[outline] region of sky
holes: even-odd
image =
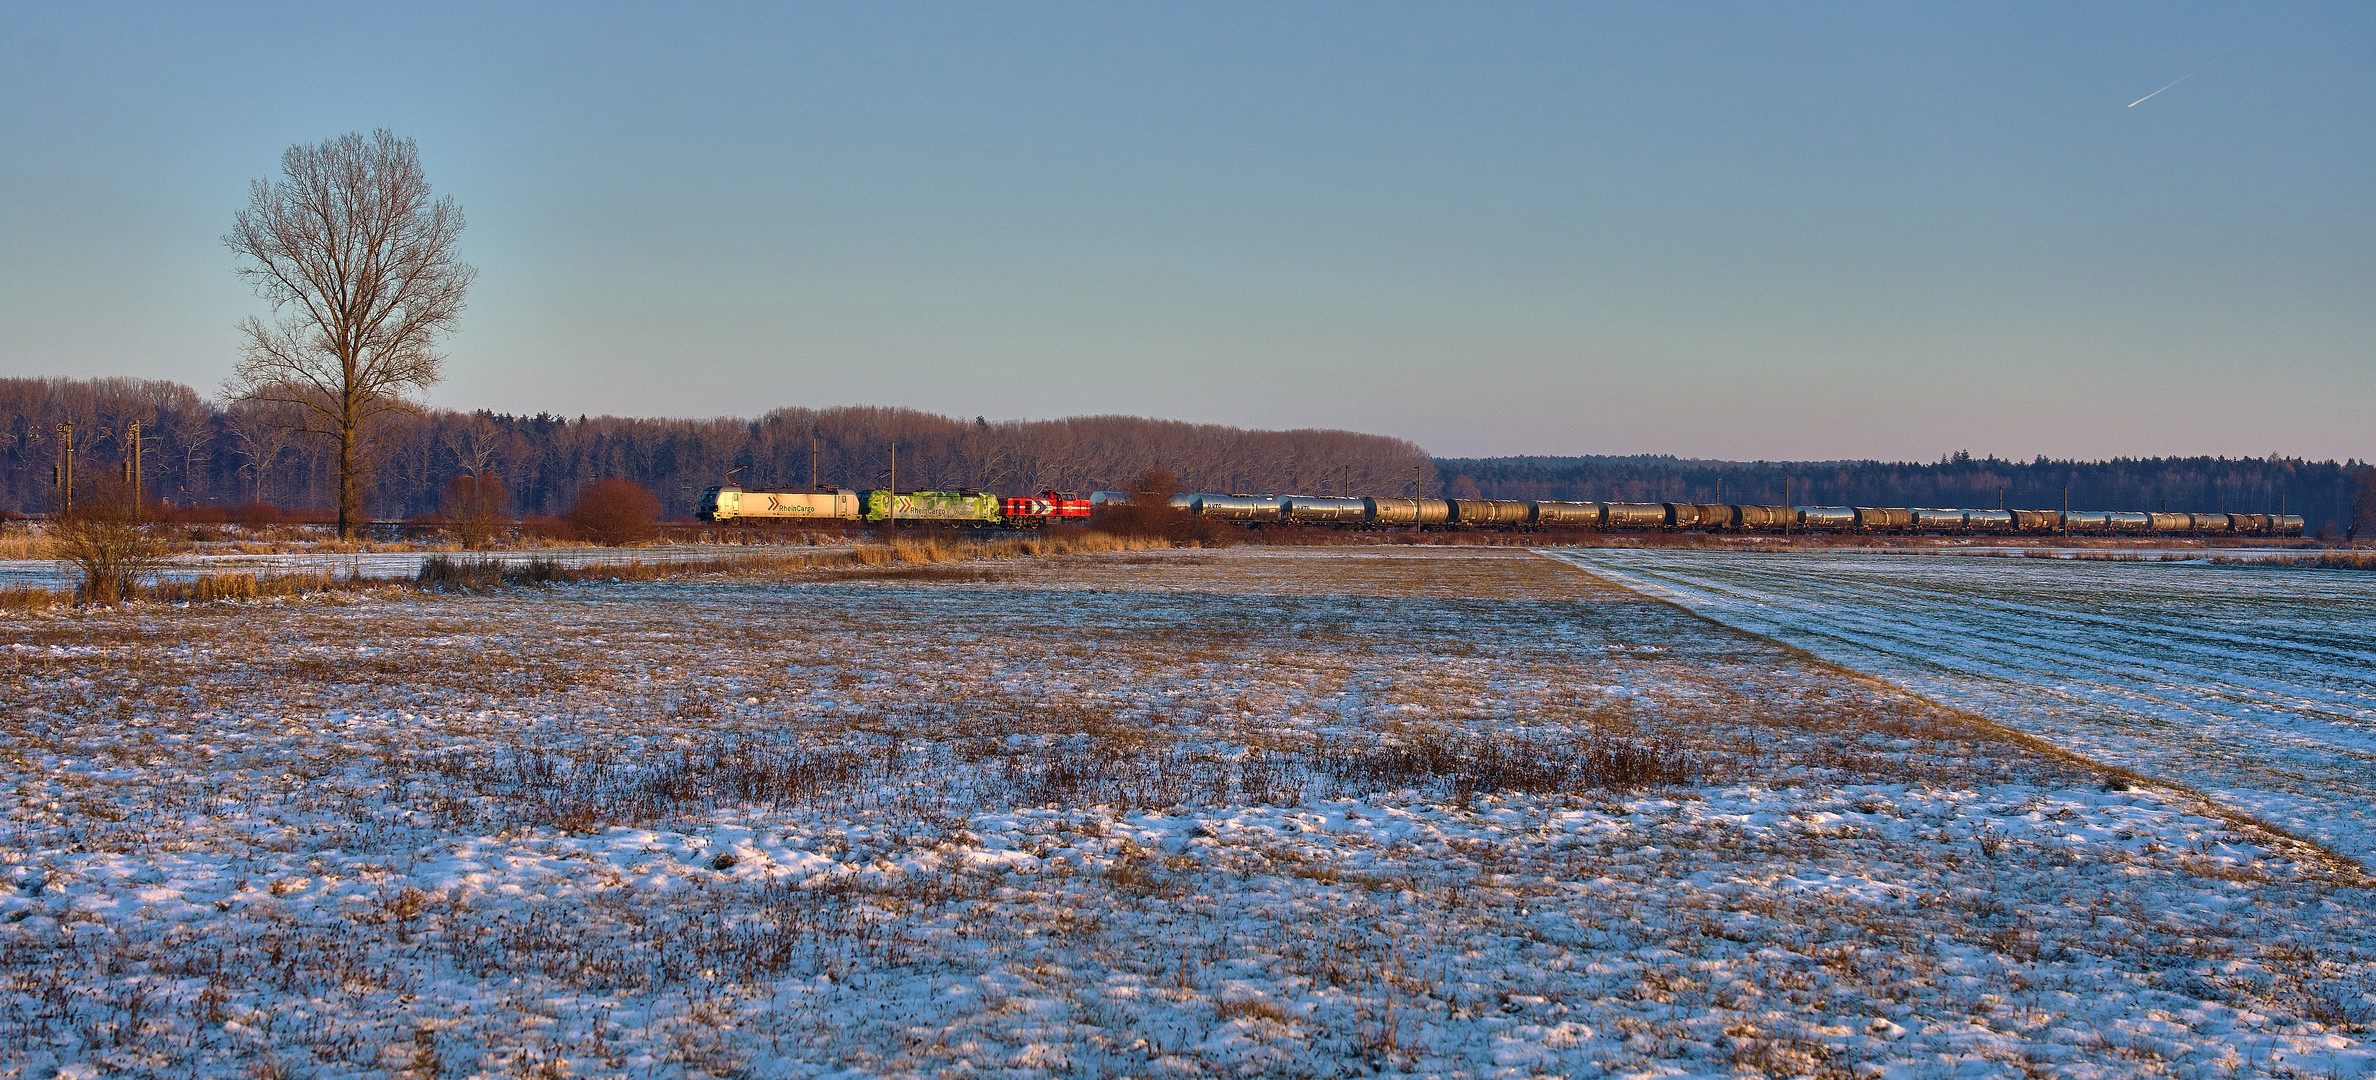
[[[286,147],[383,127],[416,140],[430,181],[468,215],[461,255],[480,272],[430,404],[521,413],[755,416],[784,405],[885,404],[995,419],[1129,413],[1261,427],[1337,427],[1404,436],[1441,455],[1661,453],[1735,459],[2220,455],[2376,456],[2376,4],[1105,3],[658,5],[95,5],[0,2],[0,375],[131,375],[219,389],[236,361],[240,319],[265,313],[220,238]]]

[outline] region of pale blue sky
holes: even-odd
[[[466,208],[465,254],[482,272],[434,403],[529,412],[752,416],[781,404],[881,403],[997,418],[1124,412],[1262,426],[1337,426],[1404,435],[1444,454],[1657,452],[1747,458],[2301,453],[2364,457],[2376,450],[2376,4],[1083,4],[572,6],[88,6],[0,2],[0,374],[132,374],[214,387],[230,372],[237,319],[259,310],[218,238],[288,144],[383,126],[417,139],[432,182]],[[2217,58],[2197,75],[2134,109],[2127,103]]]

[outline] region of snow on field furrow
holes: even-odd
[[[1963,562],[1937,559],[1606,550],[1563,552],[1559,557],[1727,623],[1774,637],[2096,756],[2213,791],[2233,805],[2316,837],[2365,861],[2376,852],[2376,652],[2376,591],[2364,575],[2291,569],[2021,560]],[[2198,622],[2214,619],[2222,629],[2203,631]]]
[[[1770,605],[1786,578],[1793,594],[1833,604],[1830,620],[1885,634],[1893,622],[1887,614],[1868,618],[1868,612],[1912,604],[1933,607],[1951,606],[1971,615],[2013,616],[2019,633],[1989,634],[1985,621],[1961,627],[2014,649],[2043,635],[2064,651],[2134,659],[2138,650],[2127,646],[2142,640],[2174,640],[2185,647],[2185,655],[2201,656],[2227,671],[2239,665],[2271,666],[2292,675],[2310,671],[2318,661],[2365,665],[2376,661],[2376,654],[2348,639],[2269,638],[2269,628],[2232,613],[2232,604],[2268,601],[2247,595],[2178,599],[2159,594],[2140,606],[2134,593],[2108,599],[2091,590],[2030,590],[1999,580],[1992,591],[1987,582],[1908,580],[1904,574],[1873,573],[1851,566],[1810,581],[1763,567],[1697,567],[1680,572],[1626,562],[1625,553],[1595,552],[1591,557],[1602,564],[1620,563],[1630,572],[1678,583],[1748,606]],[[2233,632],[2208,630],[2201,622],[2214,619],[2241,627]],[[2120,642],[2120,648],[2090,650],[2091,637]],[[2047,608],[2056,614],[2055,624],[2039,627],[2034,617]],[[1973,572],[1958,565],[1944,575],[1960,580]],[[2007,568],[1987,567],[2004,575],[2022,573],[2022,563]],[[1903,569],[1904,557],[1882,564],[1882,569]],[[2168,609],[2182,601],[2188,609],[2175,615]],[[2038,575],[2059,573],[2053,568],[2037,568]],[[2114,611],[2114,602],[2131,605]]]
[[[2116,635],[2080,636],[2064,625],[2039,628],[2040,611],[1990,619],[1986,612],[1963,616],[1964,605],[1952,604],[1960,619],[1955,649],[1936,648],[1940,626],[1920,620],[1906,620],[1898,613],[1919,607],[1901,595],[1879,590],[1838,597],[1821,630],[1795,629],[1819,639],[1893,652],[1906,665],[1950,674],[1975,675],[2041,684],[2044,692],[2055,692],[2054,680],[2070,680],[2084,694],[2137,695],[2212,714],[2197,721],[2217,725],[2232,711],[2217,708],[2223,702],[2284,715],[2290,728],[2311,730],[2319,745],[2365,750],[2376,744],[2367,694],[2327,683],[2327,668],[2280,662],[2246,674],[2250,661],[2192,650],[2184,635],[2156,636],[2157,626],[2141,619]],[[2058,624],[2068,621],[2059,611],[2053,617]]]
[[[1904,663],[1964,672],[2091,675],[2116,665],[2136,682],[2187,686],[2244,700],[2275,700],[2296,719],[2326,719],[2347,725],[2321,734],[2339,741],[2356,741],[2361,718],[2376,716],[2376,698],[2364,685],[2336,685],[2326,680],[2335,665],[2310,666],[2291,660],[2268,661],[2268,654],[2288,648],[2287,641],[2270,642],[2254,656],[2208,650],[2182,633],[2161,633],[2165,626],[2142,618],[2121,624],[2117,633],[2086,635],[2071,632],[2072,613],[2029,608],[1993,620],[1957,601],[1932,606],[1955,609],[1959,649],[1936,648],[1939,628],[1903,614],[1924,606],[1906,590],[1865,588],[1853,590],[1802,589],[1832,606],[1808,626],[1791,628],[1806,636],[1848,643],[1871,643],[1901,655]],[[1742,608],[1739,599],[1765,595],[1746,588],[1735,592],[1734,603],[1704,605],[1733,615],[1736,619],[1790,625],[1785,618]],[[2376,654],[2335,648],[2347,667],[2362,661],[2376,666]],[[1663,576],[1669,587],[1698,588],[1700,580],[1687,574]],[[1792,582],[1760,578],[1757,585],[1776,590],[1792,587]],[[2266,677],[2238,673],[2250,665],[2269,669]],[[2272,625],[2269,634],[2283,634],[2283,625]]]
[[[1933,591],[1938,606],[1969,614],[1954,627],[1961,649],[1936,649],[1939,626],[1905,619],[1899,612],[1924,605],[1923,591],[1862,584],[1853,588],[1807,589],[1802,593],[1830,605],[1819,625],[1794,625],[1793,631],[1805,637],[1852,647],[1862,645],[1895,653],[1903,664],[1944,673],[1976,674],[2035,682],[2053,676],[2085,681],[2111,668],[2158,694],[2177,693],[2256,703],[2289,712],[2297,721],[2327,722],[2321,741],[2376,745],[2376,705],[2349,690],[2329,688],[2319,678],[2326,668],[2303,663],[2297,642],[2264,640],[2256,651],[2206,647],[2211,643],[2243,640],[2204,636],[2166,622],[2055,610],[2056,626],[2038,627],[2040,608],[2027,602],[1971,603],[1967,594]],[[1737,605],[1769,594],[1746,587],[1709,586],[1688,575],[1643,575],[1721,596]],[[2321,649],[2327,659],[2351,662],[2361,658],[2348,649]]]
[[[2144,718],[2185,725],[2179,739],[2236,738],[2240,730],[2272,751],[2269,763],[2290,774],[2302,769],[2358,772],[2346,759],[2362,759],[2368,741],[2357,725],[2338,731],[2322,694],[2295,694],[2291,700],[2273,699],[2256,686],[2221,685],[2212,664],[2185,665],[2173,674],[2141,645],[2125,650],[2055,647],[2055,628],[2040,629],[2036,636],[2050,639],[2043,648],[1999,648],[1993,657],[1941,646],[1942,629],[1934,623],[1893,614],[1914,607],[1889,596],[1857,593],[1824,612],[1826,619],[1772,627],[1820,652],[1879,653],[1888,656],[1896,668],[1936,682],[1961,684],[1967,692],[1988,693],[1985,679],[2003,679],[2014,685],[1999,691],[2011,707],[2034,710],[2046,703],[2132,706]],[[2249,710],[2216,710],[2221,698],[2250,705]],[[2251,718],[2275,713],[2285,720],[2276,728]],[[1960,649],[1971,650],[1972,637],[1958,638]],[[2024,652],[2038,657],[2025,664]],[[2247,771],[2267,772],[2247,763]]]

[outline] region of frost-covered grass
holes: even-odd
[[[2376,929],[2358,867],[2210,807],[1519,551],[1398,547],[1107,554],[847,580],[735,578],[0,619],[6,766],[0,808],[0,1075],[261,1075],[1426,1075],[1729,1074],[2356,1075],[2366,1070]]]

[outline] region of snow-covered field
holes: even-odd
[[[1680,552],[1569,550],[1559,556],[1725,623],[1765,634],[2106,761],[2201,788],[2225,802],[2368,862],[2376,859],[2376,576],[2360,571],[2107,562],[1969,561],[1917,556],[1733,554],[1710,559]]]
[[[1523,551],[1357,547],[1085,556],[975,569],[914,566],[835,579],[730,577],[441,597],[404,593],[0,620],[1,788],[0,1075],[554,1076],[1860,1075],[2362,1075],[2376,1070],[2376,914],[2358,866],[2231,817],[2188,793],[2142,783]]]

